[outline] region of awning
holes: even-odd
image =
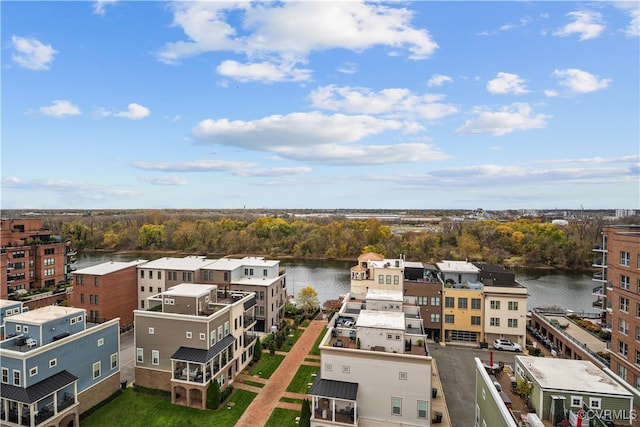
[[[172,360],[200,363],[204,364],[211,360],[220,353],[235,342],[235,337],[232,335],[228,335],[212,346],[207,350],[188,347],[180,347],[171,357]]]
[[[256,305],[257,303],[255,295],[253,297],[243,303],[244,309],[245,311],[252,307]]]
[[[78,380],[77,377],[65,370],[56,374],[27,388],[18,387],[13,385],[3,384],[0,388],[0,394],[2,398],[23,403],[29,404],[33,403]]]
[[[309,395],[330,398],[335,398],[345,400],[356,401],[357,397],[358,383],[353,383],[341,381],[321,379],[318,376],[308,392]]]

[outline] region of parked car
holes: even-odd
[[[496,339],[493,343],[493,348],[497,350],[504,350],[518,352],[522,352],[522,348],[520,345],[509,340],[503,339]]]

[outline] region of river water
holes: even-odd
[[[556,270],[515,270],[517,281],[528,288],[528,309],[545,306],[558,306],[564,309],[572,310],[578,313],[585,312],[589,313],[597,311],[591,307],[595,297],[591,296],[592,289],[598,284],[591,280],[591,273],[571,272]],[[321,303],[330,299],[336,299],[341,295],[350,291],[350,269],[357,261],[309,260],[282,260],[280,264],[287,270],[287,279],[288,293],[295,296],[303,287],[312,286],[318,293],[318,297]],[[119,254],[89,253],[85,252],[78,254],[77,268],[79,269],[110,261],[129,261],[137,259],[155,260],[162,255],[150,253],[130,254]]]

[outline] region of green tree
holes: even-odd
[[[304,399],[302,405],[300,417],[299,424],[300,427],[310,427],[311,412],[310,403],[308,399]]]
[[[305,312],[307,314],[317,311],[320,305],[317,292],[312,286],[307,286],[301,289],[296,297],[298,307],[302,308]]]
[[[207,408],[214,410],[218,408],[220,404],[221,400],[221,395],[220,386],[217,380],[212,380],[209,385],[207,392]]]
[[[139,233],[139,243],[142,248],[147,249],[163,249],[166,242],[165,235],[165,229],[164,225],[149,224],[145,224],[140,228]]]
[[[257,362],[261,359],[262,355],[262,344],[260,339],[257,339],[254,347],[253,358],[253,362]]]

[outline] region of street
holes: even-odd
[[[514,357],[517,353],[498,351],[491,349],[480,349],[476,347],[449,345],[443,347],[437,344],[430,343],[429,347],[431,356],[436,360],[451,420],[451,427],[466,427],[474,425],[475,409],[475,367],[474,358],[477,357],[488,363],[490,358],[490,351],[493,351],[493,363],[502,362],[506,365],[514,366]]]

